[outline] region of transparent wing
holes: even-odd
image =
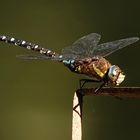
[[[45,59],[50,59],[48,57],[41,55],[16,55],[17,58],[28,60],[32,60]]]
[[[107,56],[116,51],[129,45],[134,43],[140,39],[137,37],[132,37],[130,38],[129,38],[118,40],[111,42],[109,42],[101,44],[98,45],[93,48],[92,56],[103,56],[103,57]]]
[[[82,37],[76,41],[70,46],[63,49],[61,53],[63,54],[61,55],[69,56],[69,58],[73,58],[74,56],[74,59],[83,57],[87,57],[91,55],[93,51],[94,47],[96,47],[98,43],[100,40],[101,36],[99,34],[95,33],[90,33],[92,34],[89,34],[85,36]]]
[[[72,46],[64,48],[62,51],[61,55],[58,54],[53,57],[42,55],[18,55],[17,57],[22,59],[35,60],[39,59],[44,60],[48,59],[49,60],[54,60],[59,61],[73,59],[81,59],[86,57],[101,56],[105,57],[106,56],[116,51],[133,43],[134,43],[140,39],[138,37],[134,37],[118,40],[111,42],[104,43],[99,45],[97,45],[101,37],[100,35],[95,33],[91,33],[91,34],[85,36],[79,39],[75,42],[72,45]]]
[[[24,54],[26,55],[16,55],[16,57],[21,59],[28,60],[53,60],[60,61],[64,59],[64,58],[57,56],[53,57],[49,57],[44,55],[28,55]]]

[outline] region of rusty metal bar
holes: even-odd
[[[95,88],[87,89],[79,89],[76,91],[84,96],[111,96],[120,97],[124,98],[122,97],[136,98],[140,98],[140,87],[117,87],[111,88],[105,87],[107,88],[102,88],[97,95],[94,91],[95,91]]]

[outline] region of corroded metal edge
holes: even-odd
[[[140,98],[140,87],[115,87],[113,88],[107,87],[103,88],[98,92],[100,93],[95,93],[94,90],[95,92],[95,88],[89,88],[91,89],[86,88],[82,89],[79,89],[76,91],[84,96],[108,96],[123,97],[138,98]]]

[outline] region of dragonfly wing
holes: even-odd
[[[101,36],[99,34],[95,33],[90,33],[92,34],[89,34],[85,36],[82,37],[76,41],[70,46],[63,49],[61,53],[63,54],[61,55],[65,55],[69,56],[68,55],[72,57],[76,57],[78,58],[90,56],[91,52],[92,52],[94,47],[96,47],[98,43],[100,40]]]
[[[51,59],[49,57],[41,55],[16,55],[17,58],[28,60],[34,60],[43,59],[41,60],[47,59]]]
[[[107,56],[116,51],[129,45],[134,43],[140,39],[137,37],[132,37],[130,38],[129,38],[118,40],[112,42],[108,42],[106,43],[100,44],[93,48],[92,56],[103,56],[103,57]]]
[[[41,55],[16,55],[16,57],[21,59],[28,60],[47,60],[45,59],[50,60],[54,60],[59,61],[65,59],[63,58],[58,56],[52,57]]]

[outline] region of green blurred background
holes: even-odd
[[[18,54],[31,54],[35,53],[24,49],[0,42],[0,140],[71,140],[71,126],[72,100],[74,92],[78,87],[78,81],[82,76],[72,73],[66,68],[62,64],[49,61],[32,61],[20,60],[15,57]],[[20,0],[4,1],[0,0],[0,34],[7,35],[23,39],[40,44],[45,47],[55,51],[60,52],[62,48],[71,44],[80,37],[92,32],[96,32],[102,35],[101,42],[105,42],[133,36],[140,36],[140,0],[127,1],[123,0],[108,0],[104,1],[98,0],[70,0],[72,1],[64,0],[59,1],[47,0],[42,0],[38,1],[32,0]],[[84,104],[83,129],[83,139],[94,140],[132,140],[140,139],[140,100],[136,99],[132,99],[118,100],[112,97],[84,97]],[[107,58],[113,63],[120,66],[124,71],[126,75],[126,79],[121,86],[139,86],[140,70],[140,44],[139,42],[117,52]]]

